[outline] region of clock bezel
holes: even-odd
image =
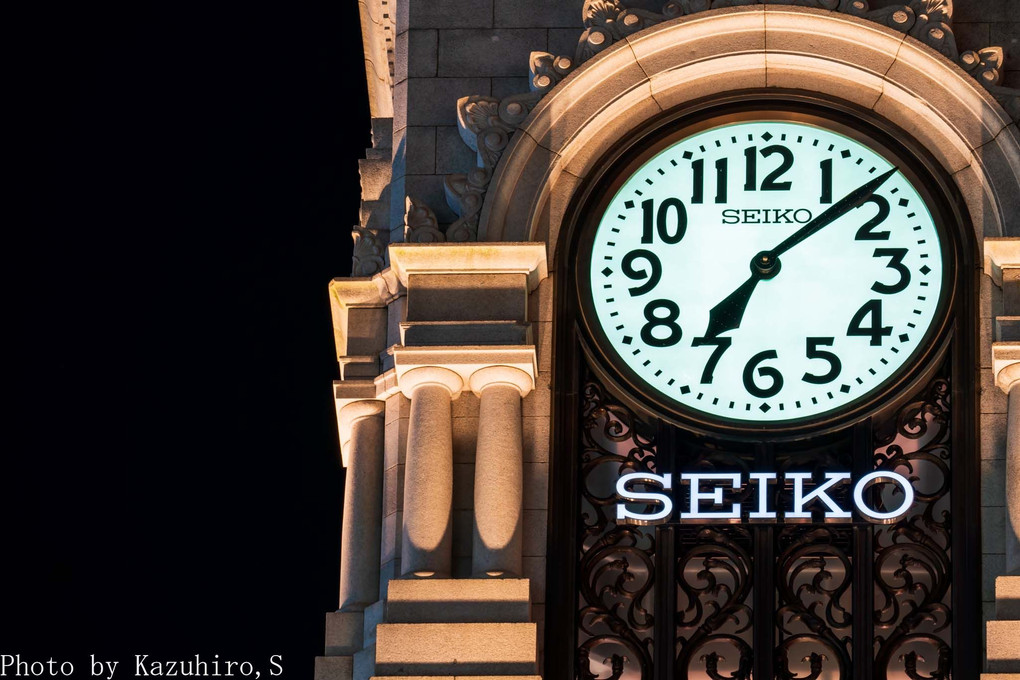
[[[946,351],[952,331],[953,310],[958,303],[960,230],[967,222],[957,191],[936,161],[905,132],[893,128],[866,111],[791,93],[754,92],[698,105],[652,119],[635,131],[600,162],[599,167],[573,199],[567,224],[574,228],[570,261],[580,343],[594,371],[631,406],[671,423],[708,434],[759,437],[764,433],[785,438],[834,430],[895,407],[933,370],[937,358]],[[884,382],[863,396],[818,415],[764,422],[733,419],[693,409],[653,388],[621,359],[596,319],[588,276],[594,235],[606,208],[623,184],[649,159],[677,142],[699,132],[725,124],[754,120],[783,120],[814,125],[854,139],[898,166],[921,195],[939,233],[943,263],[941,296],[931,324],[918,346]]]

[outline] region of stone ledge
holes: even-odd
[[[427,321],[403,322],[399,324],[401,343],[406,346],[447,346],[462,343],[472,345],[533,345],[531,324],[513,320],[505,321]]]
[[[982,673],[979,680],[1020,680],[1020,673]],[[404,680],[410,680],[405,678]]]
[[[536,289],[540,281],[548,276],[545,242],[500,242],[496,243],[465,243],[453,244],[445,243],[393,244],[388,247],[392,268],[403,285],[407,286],[409,275],[422,273],[447,273],[466,274],[493,273],[522,274],[526,276],[529,292]]]
[[[314,680],[352,680],[353,676],[353,660],[351,656],[333,656],[329,657],[321,656],[315,658],[314,669]]]
[[[997,286],[1002,287],[1003,283],[1003,267],[1020,264],[1020,238],[1012,237],[987,237],[983,240],[984,252],[984,273],[990,276]]]
[[[380,624],[377,629],[376,671],[384,675],[462,676],[467,675],[520,675],[533,674],[537,668],[537,625],[532,623],[428,623],[424,624]]]
[[[360,651],[364,645],[364,612],[345,612],[338,611],[327,613],[325,619],[325,656],[350,656]]]
[[[1020,672],[1020,628],[1020,621],[986,621],[986,650],[987,666],[989,671],[1015,673]]]
[[[428,579],[424,580],[398,580],[390,583],[385,617],[386,623],[530,623],[529,579]]]
[[[1020,621],[1020,576],[998,576],[995,581],[995,612],[997,620]]]

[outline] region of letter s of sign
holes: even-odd
[[[648,524],[665,520],[671,515],[673,508],[672,499],[666,494],[654,492],[640,492],[626,489],[628,485],[633,483],[656,484],[660,485],[663,490],[669,490],[673,482],[670,474],[660,475],[644,472],[624,474],[616,482],[616,493],[624,501],[617,504],[617,523]],[[649,514],[632,512],[625,507],[626,502],[637,503],[659,503],[663,507],[659,510]]]

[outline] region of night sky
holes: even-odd
[[[358,161],[371,139],[356,2],[345,0],[304,12],[284,3],[264,12],[249,4],[213,9],[211,4],[38,7],[33,15],[8,19],[4,30],[17,44],[8,56],[6,108],[19,122],[5,125],[16,172],[8,188],[18,208],[4,226],[5,435],[0,472],[0,654],[74,662],[79,677],[89,677],[89,655],[122,662],[115,677],[133,677],[133,654],[178,660],[195,656],[252,661],[266,678],[270,654],[281,654],[286,678],[311,678],[314,655],[323,653],[323,613],[336,607],[342,483],[330,383],[337,375],[327,295],[328,280],[350,273],[351,227],[358,220]]]

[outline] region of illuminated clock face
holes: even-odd
[[[895,377],[927,339],[943,298],[943,249],[933,217],[917,189],[893,163],[863,143],[828,129],[800,122],[776,120],[733,123],[698,132],[654,155],[628,177],[597,219],[583,291],[588,326],[597,326],[600,346],[642,388],[703,417],[761,424],[821,418],[867,397]]]

